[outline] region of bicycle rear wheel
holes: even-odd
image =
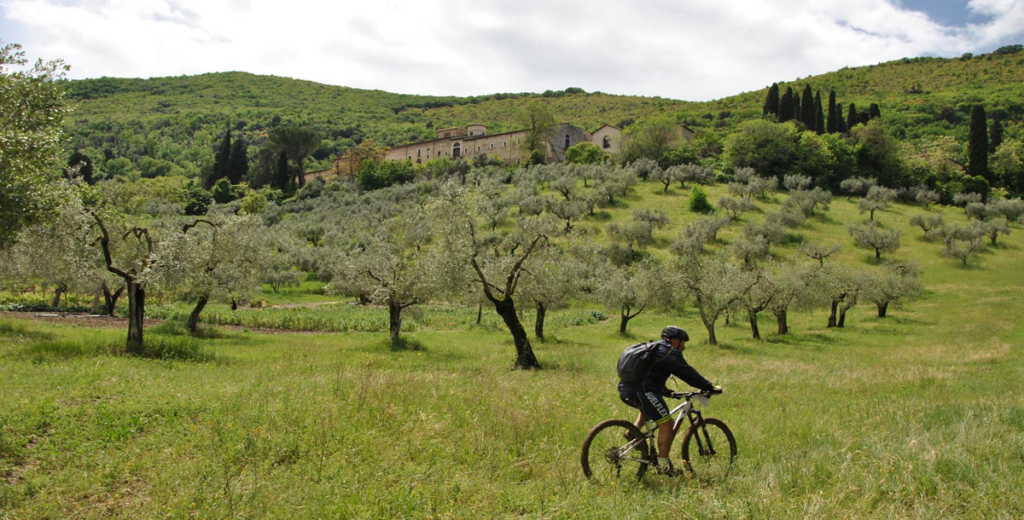
[[[592,481],[604,484],[616,482],[624,478],[633,478],[640,479],[648,468],[648,448],[646,439],[638,428],[632,423],[625,420],[613,419],[599,423],[588,433],[581,450],[581,463],[585,476]]]
[[[691,425],[682,441],[681,454],[684,466],[690,474],[694,477],[709,481],[724,478],[731,469],[733,460],[737,454],[736,442],[732,433],[722,421],[712,418],[706,418],[700,423]]]

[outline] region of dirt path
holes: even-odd
[[[24,319],[86,327],[109,328],[127,328],[127,318],[113,317],[102,315],[96,315],[77,313],[29,312],[0,312],[0,318],[7,318]],[[232,325],[215,325],[205,324],[206,326],[239,332],[248,331],[263,334],[341,334],[333,331],[318,331],[256,327],[248,327]],[[164,320],[146,318],[143,327],[148,328],[164,322]]]

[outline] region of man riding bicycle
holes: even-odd
[[[665,475],[676,476],[680,473],[673,467],[669,457],[670,449],[674,436],[673,426],[669,409],[663,396],[674,397],[676,393],[666,387],[666,381],[671,375],[698,389],[715,393],[720,393],[722,389],[706,379],[683,359],[682,353],[689,338],[685,330],[675,326],[666,326],[662,332],[662,339],[654,344],[653,361],[645,379],[638,383],[628,383],[620,380],[618,387],[621,399],[625,404],[640,410],[636,423],[639,428],[648,420],[654,421],[658,427],[658,472]]]

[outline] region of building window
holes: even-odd
[[[503,148],[506,147],[507,147],[507,141],[503,141]]]
[[[480,152],[481,148],[480,146],[477,146],[476,149],[477,152]]]
[[[611,144],[611,141],[610,136],[605,136],[603,139],[603,148],[606,149],[610,148]]]
[[[494,143],[491,143],[490,145],[490,149],[492,149],[493,151],[494,147]]]
[[[417,157],[420,157],[421,155],[421,149],[417,149]]]
[[[522,159],[518,158],[517,157],[516,162],[517,165],[520,164],[520,160]]]
[[[412,156],[410,156],[412,155],[408,156],[408,158],[411,162],[412,158]]]
[[[461,147],[460,143],[456,143],[453,145],[452,152],[452,157],[457,158],[461,156]]]

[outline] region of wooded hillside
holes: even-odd
[[[91,157],[98,170],[115,176],[134,171],[144,176],[176,175],[197,176],[214,163],[214,145],[228,126],[247,143],[253,163],[269,129],[282,123],[310,127],[323,138],[319,147],[307,160],[307,170],[326,167],[330,159],[369,138],[384,147],[431,137],[435,127],[460,126],[476,122],[487,124],[493,133],[512,129],[514,116],[530,98],[546,99],[556,118],[590,130],[604,123],[622,126],[656,113],[667,114],[696,129],[711,128],[727,133],[740,122],[760,116],[767,88],[708,102],[688,102],[669,99],[582,92],[578,87],[540,93],[498,94],[465,98],[406,95],[320,84],[300,80],[235,72],[142,80],[105,78],[67,82],[67,91],[78,107],[67,122],[71,150],[79,149]],[[822,75],[779,83],[781,90],[790,85],[797,92],[807,83],[816,91],[836,90],[838,102],[846,106],[852,102],[863,110],[878,102],[889,131],[897,138],[913,140],[926,135],[950,135],[965,142],[971,105],[984,102],[990,118],[1002,119],[1009,138],[1017,135],[1024,115],[1024,55],[1018,46],[1008,46],[988,55],[957,58],[911,58],[865,67],[843,69]],[[107,161],[120,158],[129,160],[109,166]]]

